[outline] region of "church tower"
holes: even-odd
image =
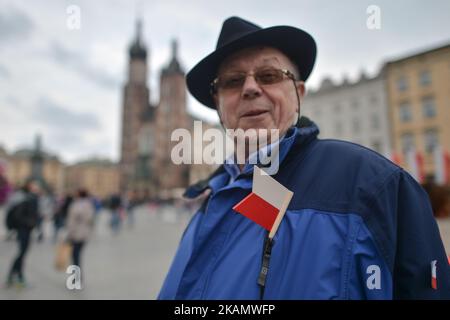
[[[120,178],[120,188],[121,192],[132,189],[134,184],[133,180],[137,169],[136,164],[138,163],[139,151],[139,134],[142,124],[142,115],[146,112],[149,107],[150,93],[147,83],[147,72],[148,68],[147,61],[147,50],[142,39],[142,23],[139,19],[136,23],[136,34],[134,39],[129,48],[128,78],[124,88],[122,116],[121,141]]]
[[[171,150],[178,142],[171,142],[171,135],[174,130],[180,128],[184,128],[191,131],[191,118],[187,112],[186,91],[185,74],[178,60],[178,44],[175,39],[172,43],[172,56],[168,65],[162,70],[160,78],[160,101],[156,113],[156,128],[157,136],[156,147],[155,172],[159,172],[158,181],[158,189],[163,193],[162,197],[168,196],[171,190],[185,188],[189,182],[189,165],[178,165],[174,164],[171,158]]]

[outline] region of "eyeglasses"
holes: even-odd
[[[286,77],[294,81],[296,81],[294,74],[288,70],[284,69],[270,68],[257,69],[253,74],[249,73],[241,72],[234,72],[226,73],[218,77],[211,82],[211,93],[213,94],[217,93],[218,89],[228,90],[237,89],[241,89],[244,84],[246,80],[247,76],[251,75],[259,85],[270,85],[278,83],[284,80],[285,76]]]

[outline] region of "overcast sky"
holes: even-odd
[[[144,23],[144,39],[149,49],[150,79],[152,102],[158,101],[158,81],[160,70],[170,60],[170,41],[175,37],[179,42],[179,59],[186,71],[214,49],[223,20],[232,15],[237,15],[263,26],[292,25],[307,30],[316,40],[319,49],[316,65],[306,86],[317,87],[323,77],[328,76],[339,82],[344,75],[354,80],[362,68],[373,74],[378,71],[384,60],[393,58],[450,42],[450,0],[415,1],[411,0],[383,1],[348,0],[338,1],[271,0],[181,1],[170,0],[136,1],[125,0],[89,1],[38,0],[34,1],[0,0],[0,142],[9,152],[31,145],[37,132],[42,135],[44,148],[68,162],[95,156],[118,160],[123,85],[126,81],[127,49],[135,33],[135,22],[138,12]],[[369,30],[366,25],[369,14],[365,11],[369,5],[377,5],[381,11],[381,30]],[[72,30],[66,26],[69,15],[66,11],[71,4],[81,9],[81,29]],[[188,107],[191,112],[207,119],[215,119],[215,114],[198,104],[193,98],[189,98]]]

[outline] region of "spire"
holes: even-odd
[[[136,23],[136,32],[135,39],[131,45],[130,48],[129,53],[131,58],[137,58],[146,59],[147,53],[147,51],[143,42],[142,37],[142,28],[143,23],[141,18],[137,18]]]
[[[26,180],[29,181],[35,180],[40,183],[41,187],[43,187],[48,191],[49,189],[47,184],[43,177],[44,154],[42,150],[42,139],[40,134],[37,134],[35,137],[34,149],[31,155],[31,160],[30,158],[31,166],[31,175]]]
[[[176,59],[178,54],[178,44],[176,39],[173,39],[172,42],[172,60]]]
[[[138,18],[136,22],[136,42],[139,46],[141,44],[142,28],[142,22],[141,18]]]
[[[36,154],[40,154],[42,150],[42,138],[40,134],[37,134],[35,137],[35,142],[34,151]]]
[[[173,39],[171,43],[172,51],[172,55],[171,60],[168,66],[163,70],[163,74],[172,74],[177,73],[184,74],[184,72],[182,69],[177,57],[178,55],[178,43],[176,39]]]

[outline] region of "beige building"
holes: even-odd
[[[32,150],[22,149],[5,156],[5,158],[7,165],[6,175],[10,183],[14,186],[20,186],[31,176],[32,170],[31,159],[33,152]],[[57,156],[51,155],[43,152],[43,162],[42,169],[43,177],[53,192],[60,193],[64,191],[64,165]]]
[[[65,190],[68,192],[73,192],[80,188],[86,188],[90,194],[100,198],[104,198],[119,192],[119,170],[118,165],[107,160],[92,159],[68,166],[66,170]]]
[[[61,162],[57,156],[42,152],[42,173],[43,179],[50,189],[58,195],[75,191],[80,188],[85,188],[93,195],[103,198],[119,191],[119,170],[118,165],[106,160],[92,159],[68,166]],[[32,176],[32,165],[31,161],[34,151],[27,149],[22,149],[10,154],[4,149],[0,147],[0,158],[6,165],[6,176],[10,184],[16,187],[22,186],[24,182]]]
[[[439,145],[443,150],[450,151],[450,92],[450,44],[395,60],[389,61],[384,67],[388,99],[389,115],[391,126],[391,138],[394,151],[405,159],[407,152],[412,150],[420,152],[423,156],[424,162],[425,175],[430,176],[435,174],[433,151]],[[408,169],[405,160],[401,164]]]

